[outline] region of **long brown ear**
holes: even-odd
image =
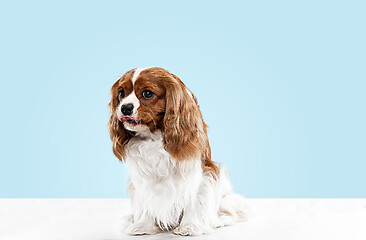
[[[108,127],[109,125],[110,137],[114,146],[112,146],[113,152],[117,158],[121,161],[125,160],[126,156],[125,150],[125,146],[127,143],[130,137],[128,132],[124,129],[123,124],[123,123],[118,120],[118,118],[112,115],[109,120]]]
[[[113,152],[117,158],[121,161],[125,160],[126,156],[125,150],[125,146],[131,137],[130,133],[123,127],[123,123],[119,120],[116,113],[116,109],[119,103],[118,96],[118,92],[117,90],[119,82],[118,80],[112,87],[111,92],[111,100],[109,104],[110,111],[112,114],[109,119],[108,125],[111,139],[113,144],[112,149],[113,147]]]
[[[204,147],[204,141],[203,136],[205,134],[203,129],[204,125],[199,108],[193,95],[190,94],[183,83],[181,82],[179,78],[172,74],[173,78],[165,82],[166,90],[166,109],[164,118],[163,135],[165,148],[170,154],[174,158],[178,160],[186,160],[196,158],[200,158]]]

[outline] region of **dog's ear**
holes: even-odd
[[[166,92],[166,105],[163,128],[162,130],[165,149],[169,152],[172,157],[178,160],[187,160],[196,158],[200,158],[204,145],[204,141],[202,137],[204,135],[203,128],[203,122],[201,114],[195,98],[192,93],[188,90],[179,78],[172,74],[172,80],[165,82]]]
[[[112,149],[113,147],[113,152],[117,158],[121,161],[125,160],[126,156],[125,150],[125,146],[130,138],[129,134],[125,128],[123,127],[123,123],[116,118],[116,117],[112,115],[109,120],[108,126],[109,126],[110,137],[112,141],[113,144]]]
[[[111,91],[111,100],[108,105],[110,109],[111,114],[112,114],[109,119],[108,125],[111,139],[113,144],[112,149],[113,147],[113,152],[117,158],[121,161],[125,160],[126,156],[125,150],[125,146],[128,142],[131,137],[130,133],[124,128],[123,124],[118,118],[116,112],[116,108],[117,108],[119,104],[118,93],[119,80],[112,86]]]

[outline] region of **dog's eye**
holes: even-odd
[[[142,96],[146,99],[151,99],[154,95],[154,93],[149,90],[145,90],[142,92]]]
[[[125,94],[125,92],[123,88],[119,93],[119,95],[120,99],[124,98]]]

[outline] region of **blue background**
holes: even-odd
[[[209,126],[209,134],[214,160],[222,163],[231,169],[231,178],[235,191],[250,197],[366,197],[366,134],[365,121],[366,60],[365,5],[362,1],[306,1],[98,1],[56,1],[27,1],[0,4],[1,40],[0,103],[1,110],[0,197],[127,197],[128,169],[113,156],[107,128],[109,94],[110,86],[125,72],[134,67],[157,66],[165,68],[179,76],[198,98],[205,120]]]

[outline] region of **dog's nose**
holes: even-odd
[[[129,103],[130,104],[126,104],[122,105],[121,110],[124,115],[131,115],[132,113],[133,108],[134,108],[133,104]]]

